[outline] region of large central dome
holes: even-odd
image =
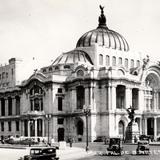
[[[100,6],[101,12],[101,14],[99,18],[99,26],[95,29],[88,32],[83,35],[82,36],[78,41],[76,47],[89,47],[95,44],[97,44],[101,46],[104,46],[108,48],[116,49],[124,51],[129,51],[129,46],[127,42],[124,37],[120,34],[114,31],[109,29],[106,24],[106,18],[104,14],[103,13],[103,8],[105,7]]]

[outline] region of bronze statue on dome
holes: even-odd
[[[99,26],[100,26],[103,27],[101,26],[106,27],[106,17],[105,17],[103,9],[104,9],[104,6],[99,5],[101,11],[101,15],[99,17]]]
[[[99,5],[100,9],[101,9],[101,13],[103,13],[104,6]]]

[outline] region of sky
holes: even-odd
[[[107,27],[123,35],[129,44],[131,50],[139,52],[143,52],[157,59],[160,59],[160,1],[158,0],[0,0],[0,64],[4,65],[10,58],[15,57],[22,60],[30,65],[36,65],[37,68],[49,65],[54,61],[56,57],[63,53],[74,49],[79,38],[88,31],[94,29],[98,26],[98,18],[100,14],[99,5],[105,6],[104,11],[107,21]]]

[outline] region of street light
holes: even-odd
[[[49,128],[50,118],[53,116],[50,114],[46,114],[45,117],[47,118],[48,122],[48,146],[49,144],[49,135],[50,137],[49,132]]]
[[[84,113],[86,117],[86,153],[89,149],[88,140],[88,117],[90,113],[91,109],[89,108],[85,108],[84,111]]]

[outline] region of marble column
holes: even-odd
[[[8,116],[8,101],[7,97],[3,98],[5,99],[5,116]]]
[[[144,134],[142,132],[143,127],[142,122],[143,124],[142,119],[143,118],[139,118],[140,121],[139,124],[140,122],[139,127],[139,131],[140,135]]]
[[[30,137],[30,121],[29,120],[27,121],[28,125],[28,137]]]
[[[0,117],[2,115],[1,110],[2,110],[1,106],[2,108],[1,103],[1,98],[0,101]]]
[[[112,108],[110,109],[115,110],[116,108],[116,86],[112,86],[111,89],[112,94],[111,95],[112,103],[111,101],[112,105]]]
[[[15,97],[12,97],[12,115],[16,115],[16,101]]]
[[[35,129],[35,137],[37,137],[37,128],[38,130],[37,125],[37,119],[34,119],[35,123],[35,127],[34,125]]]
[[[77,110],[77,96],[76,89],[75,88],[71,90],[71,105],[72,107],[71,106],[72,110]]]
[[[21,131],[21,136],[24,136],[24,121],[22,120],[20,121]]]
[[[147,135],[147,118],[145,116],[144,121],[144,134]]]
[[[155,112],[158,108],[158,101],[157,100],[158,98],[156,90],[153,95],[154,95],[153,98],[153,108]]]
[[[107,88],[108,92],[107,90],[108,96],[107,94],[108,98],[107,97],[108,103],[107,101],[108,104],[108,110],[111,110],[112,108],[112,100],[111,96],[112,98],[111,92],[112,94],[111,87],[112,86],[108,86]]]
[[[44,138],[45,134],[45,119],[42,119],[42,135]]]
[[[89,89],[91,88],[85,87],[85,106],[89,106],[90,98]]]
[[[138,108],[141,112],[142,111],[145,109],[144,106],[144,91],[140,89],[138,92]]]

